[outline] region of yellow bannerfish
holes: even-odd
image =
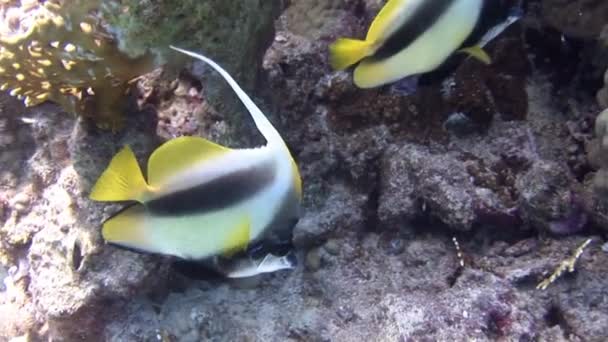
[[[190,260],[200,260],[219,255],[228,255],[247,248],[248,244],[261,238],[269,229],[291,230],[295,221],[299,218],[302,189],[298,168],[281,136],[261,111],[228,73],[211,59],[195,53],[173,47],[171,48],[203,61],[217,71],[227,82],[248,110],[259,130],[268,142],[265,146],[247,149],[231,149],[198,137],[180,137],[167,141],[152,153],[148,161],[146,181],[131,149],[127,145],[114,157],[93,188],[89,198],[96,201],[135,201],[140,202],[124,209],[103,223],[102,235],[107,242],[139,251],[171,255]]]
[[[394,82],[407,76],[416,75],[432,71],[437,68],[461,47],[476,27],[486,0],[389,0],[381,10],[372,23],[364,40],[340,38],[330,46],[330,63],[335,70],[342,70],[360,62],[354,71],[354,83],[361,88],[371,88]],[[491,62],[490,58],[479,45],[459,49],[487,64]]]

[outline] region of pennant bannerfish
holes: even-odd
[[[365,40],[343,38],[339,39],[330,46],[330,63],[335,70],[342,70],[359,62],[354,71],[354,83],[361,88],[371,88],[394,82],[405,77],[433,71],[441,65],[457,50],[468,54],[487,64],[491,62],[490,57],[477,45],[460,48],[473,32],[479,22],[486,0],[394,0],[389,0],[381,10],[371,24],[366,36]],[[500,0],[487,0],[491,2]]]
[[[227,82],[248,110],[259,130],[268,143],[264,146],[248,149],[231,149],[198,137],[180,137],[168,141],[155,150],[148,159],[147,182],[131,150],[127,145],[113,158],[92,189],[90,199],[97,201],[135,201],[140,202],[124,209],[103,223],[102,236],[107,242],[139,251],[171,255],[190,260],[200,260],[219,255],[229,255],[247,248],[248,244],[261,238],[270,229],[291,230],[299,217],[302,192],[301,181],[298,168],[281,136],[261,111],[228,73],[208,57],[173,47],[171,48],[203,61],[217,71]]]

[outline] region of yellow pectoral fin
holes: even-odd
[[[209,160],[233,150],[214,143],[200,137],[183,136],[168,141],[155,150],[150,157],[148,163],[148,180],[151,186],[159,186],[164,180],[180,171],[188,168],[198,162]]]
[[[129,146],[125,146],[119,153],[114,156],[106,170],[102,174],[94,186],[90,195],[90,199],[97,201],[119,201],[136,200],[140,201],[147,191],[148,187],[136,159],[134,154]]]
[[[372,44],[367,41],[346,38],[342,38],[337,40],[329,46],[329,51],[330,55],[329,57],[332,68],[336,70],[343,70],[356,63],[370,54]]]
[[[478,60],[487,65],[491,64],[492,62],[491,58],[480,46],[476,45],[473,46],[464,48],[458,50],[458,52],[465,53]]]
[[[223,255],[226,257],[230,257],[237,253],[246,249],[250,240],[250,227],[251,223],[248,217],[243,217],[235,227],[229,233],[225,243]]]

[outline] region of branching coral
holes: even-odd
[[[566,259],[556,268],[552,274],[537,285],[537,289],[545,290],[551,284],[555,281],[566,271],[570,272],[570,273],[574,271],[576,263],[584,251],[588,244],[592,242],[592,238],[589,238],[575,250],[572,256]]]
[[[5,22],[0,30],[0,89],[10,91],[10,94],[24,100],[27,106],[35,105],[48,100],[58,103],[67,111],[92,118],[100,127],[116,129],[120,127],[130,80],[152,69],[151,59],[145,56],[136,58],[129,57],[119,51],[114,40],[104,28],[98,14],[98,2],[82,0],[63,3],[48,1],[41,4],[37,1],[22,1],[20,7],[6,0],[0,0],[0,18]]]

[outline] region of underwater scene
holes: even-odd
[[[138,341],[155,342],[238,341],[350,342],[369,341],[608,341],[608,0],[0,0],[0,341]]]

